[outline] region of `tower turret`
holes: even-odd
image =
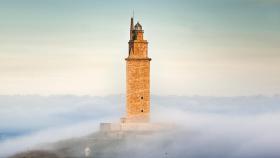
[[[130,28],[130,39],[131,41],[133,37],[133,33],[132,33],[134,29],[134,19],[135,18],[131,17]]]

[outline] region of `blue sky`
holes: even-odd
[[[189,0],[121,1],[107,0],[103,1],[75,0],[48,0],[44,1],[30,0],[22,1],[18,0],[0,1],[0,73],[0,94],[33,94],[48,95],[52,94],[101,95],[125,93],[125,63],[124,59],[127,55],[127,45],[129,34],[129,21],[133,8],[135,12],[135,18],[142,24],[145,31],[145,37],[149,42],[149,55],[152,59],[151,72],[152,93],[160,95],[206,95],[217,96],[254,95],[258,94],[271,95],[280,93],[279,51],[280,31],[280,2],[276,0]]]

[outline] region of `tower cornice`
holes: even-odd
[[[149,58],[145,58],[135,57],[129,57],[124,59],[127,61],[132,60],[146,60],[151,61],[153,59]]]
[[[146,40],[131,40],[127,43],[131,44],[129,43],[148,43],[146,44],[150,43]]]

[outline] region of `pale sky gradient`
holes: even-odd
[[[135,16],[142,24],[145,31],[144,37],[149,41],[149,56],[153,59],[151,65],[151,88],[152,94],[161,95],[197,95],[220,96],[253,95],[261,94],[266,95],[280,94],[280,1],[276,0],[158,0],[143,0],[139,1],[123,0],[118,1],[108,0],[97,1],[91,0],[2,0],[0,6],[0,94],[37,94],[41,95],[64,94],[87,95],[104,95],[125,93],[125,58],[128,54],[129,22],[133,8],[135,12]]]

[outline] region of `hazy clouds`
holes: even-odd
[[[193,157],[197,158],[202,157],[227,157],[231,158],[236,157],[279,157],[279,153],[280,139],[278,135],[280,131],[280,108],[279,106],[280,100],[279,96],[269,97],[260,96],[244,97],[206,97],[152,96],[152,117],[154,122],[163,122],[174,123],[182,127],[169,133],[154,135],[145,139],[140,139],[136,144],[129,141],[118,149],[131,151],[126,156],[133,154],[137,157],[162,157],[166,151],[169,157]],[[0,154],[1,156],[28,149],[39,143],[52,142],[63,139],[85,135],[97,130],[100,122],[113,122],[123,115],[124,107],[124,96],[94,97],[60,96],[43,97],[37,96],[1,96],[0,104],[1,104],[0,126],[1,132],[15,132],[28,131],[16,137],[9,137],[1,140],[0,144],[1,150]],[[126,157],[120,153],[118,156]]]

